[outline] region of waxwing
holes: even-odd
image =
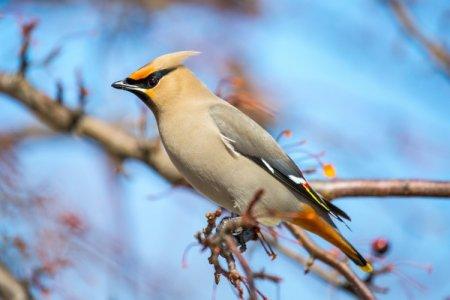
[[[333,222],[332,218],[341,221],[350,219],[346,213],[331,203],[323,199],[308,183],[299,168],[283,150],[269,133],[246,115],[210,91],[183,63],[189,57],[200,53],[193,51],[181,51],[160,56],[131,74],[126,79],[113,83],[112,87],[129,91],[138,96],[153,112],[156,118],[162,142],[171,160],[178,170],[195,189],[219,205],[237,214],[243,213],[258,190],[264,191],[253,211],[259,223],[271,227],[282,221],[293,223],[323,238],[340,249],[357,265],[364,271],[371,272],[373,268],[364,258],[340,233]]]

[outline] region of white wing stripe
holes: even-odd
[[[239,154],[235,149],[232,143],[235,143],[235,141],[227,137],[222,134],[220,134],[221,139],[225,146],[234,158],[239,156]]]
[[[288,175],[289,179],[293,181],[294,183],[299,184],[304,184],[307,182],[304,179],[293,175],[289,175],[289,177]]]
[[[274,170],[272,166],[269,165],[271,164],[269,164],[263,159],[261,159],[261,160],[267,168],[272,173],[274,173]]]

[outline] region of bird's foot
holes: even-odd
[[[246,243],[249,241],[258,239],[257,230],[254,228],[246,228],[248,229],[239,228],[239,229],[232,233],[232,234],[236,241],[239,249],[241,252],[245,252],[247,248],[247,247]]]
[[[256,240],[258,239],[258,235],[259,229],[258,231],[257,227],[251,228],[247,228],[239,227],[234,230],[231,233],[235,240],[239,250],[242,252],[245,252],[247,248],[246,243],[252,240]],[[229,221],[233,219],[238,217],[238,215],[234,214],[230,215],[232,216],[225,217],[222,219],[217,227],[217,232],[220,232],[223,228],[224,225]]]

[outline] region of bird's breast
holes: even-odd
[[[159,123],[159,129],[162,141],[171,160],[175,166],[191,185],[198,191],[214,201],[218,204],[228,209],[232,209],[234,204],[231,196],[227,189],[230,185],[231,178],[229,174],[232,170],[235,163],[229,155],[220,138],[219,131],[209,118],[207,111],[204,115],[197,113],[193,114],[187,113],[181,115],[167,116],[161,116]]]

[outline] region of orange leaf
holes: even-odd
[[[323,164],[322,167],[324,175],[329,178],[335,178],[336,176],[336,171],[333,165],[332,164],[326,163],[327,164]]]

